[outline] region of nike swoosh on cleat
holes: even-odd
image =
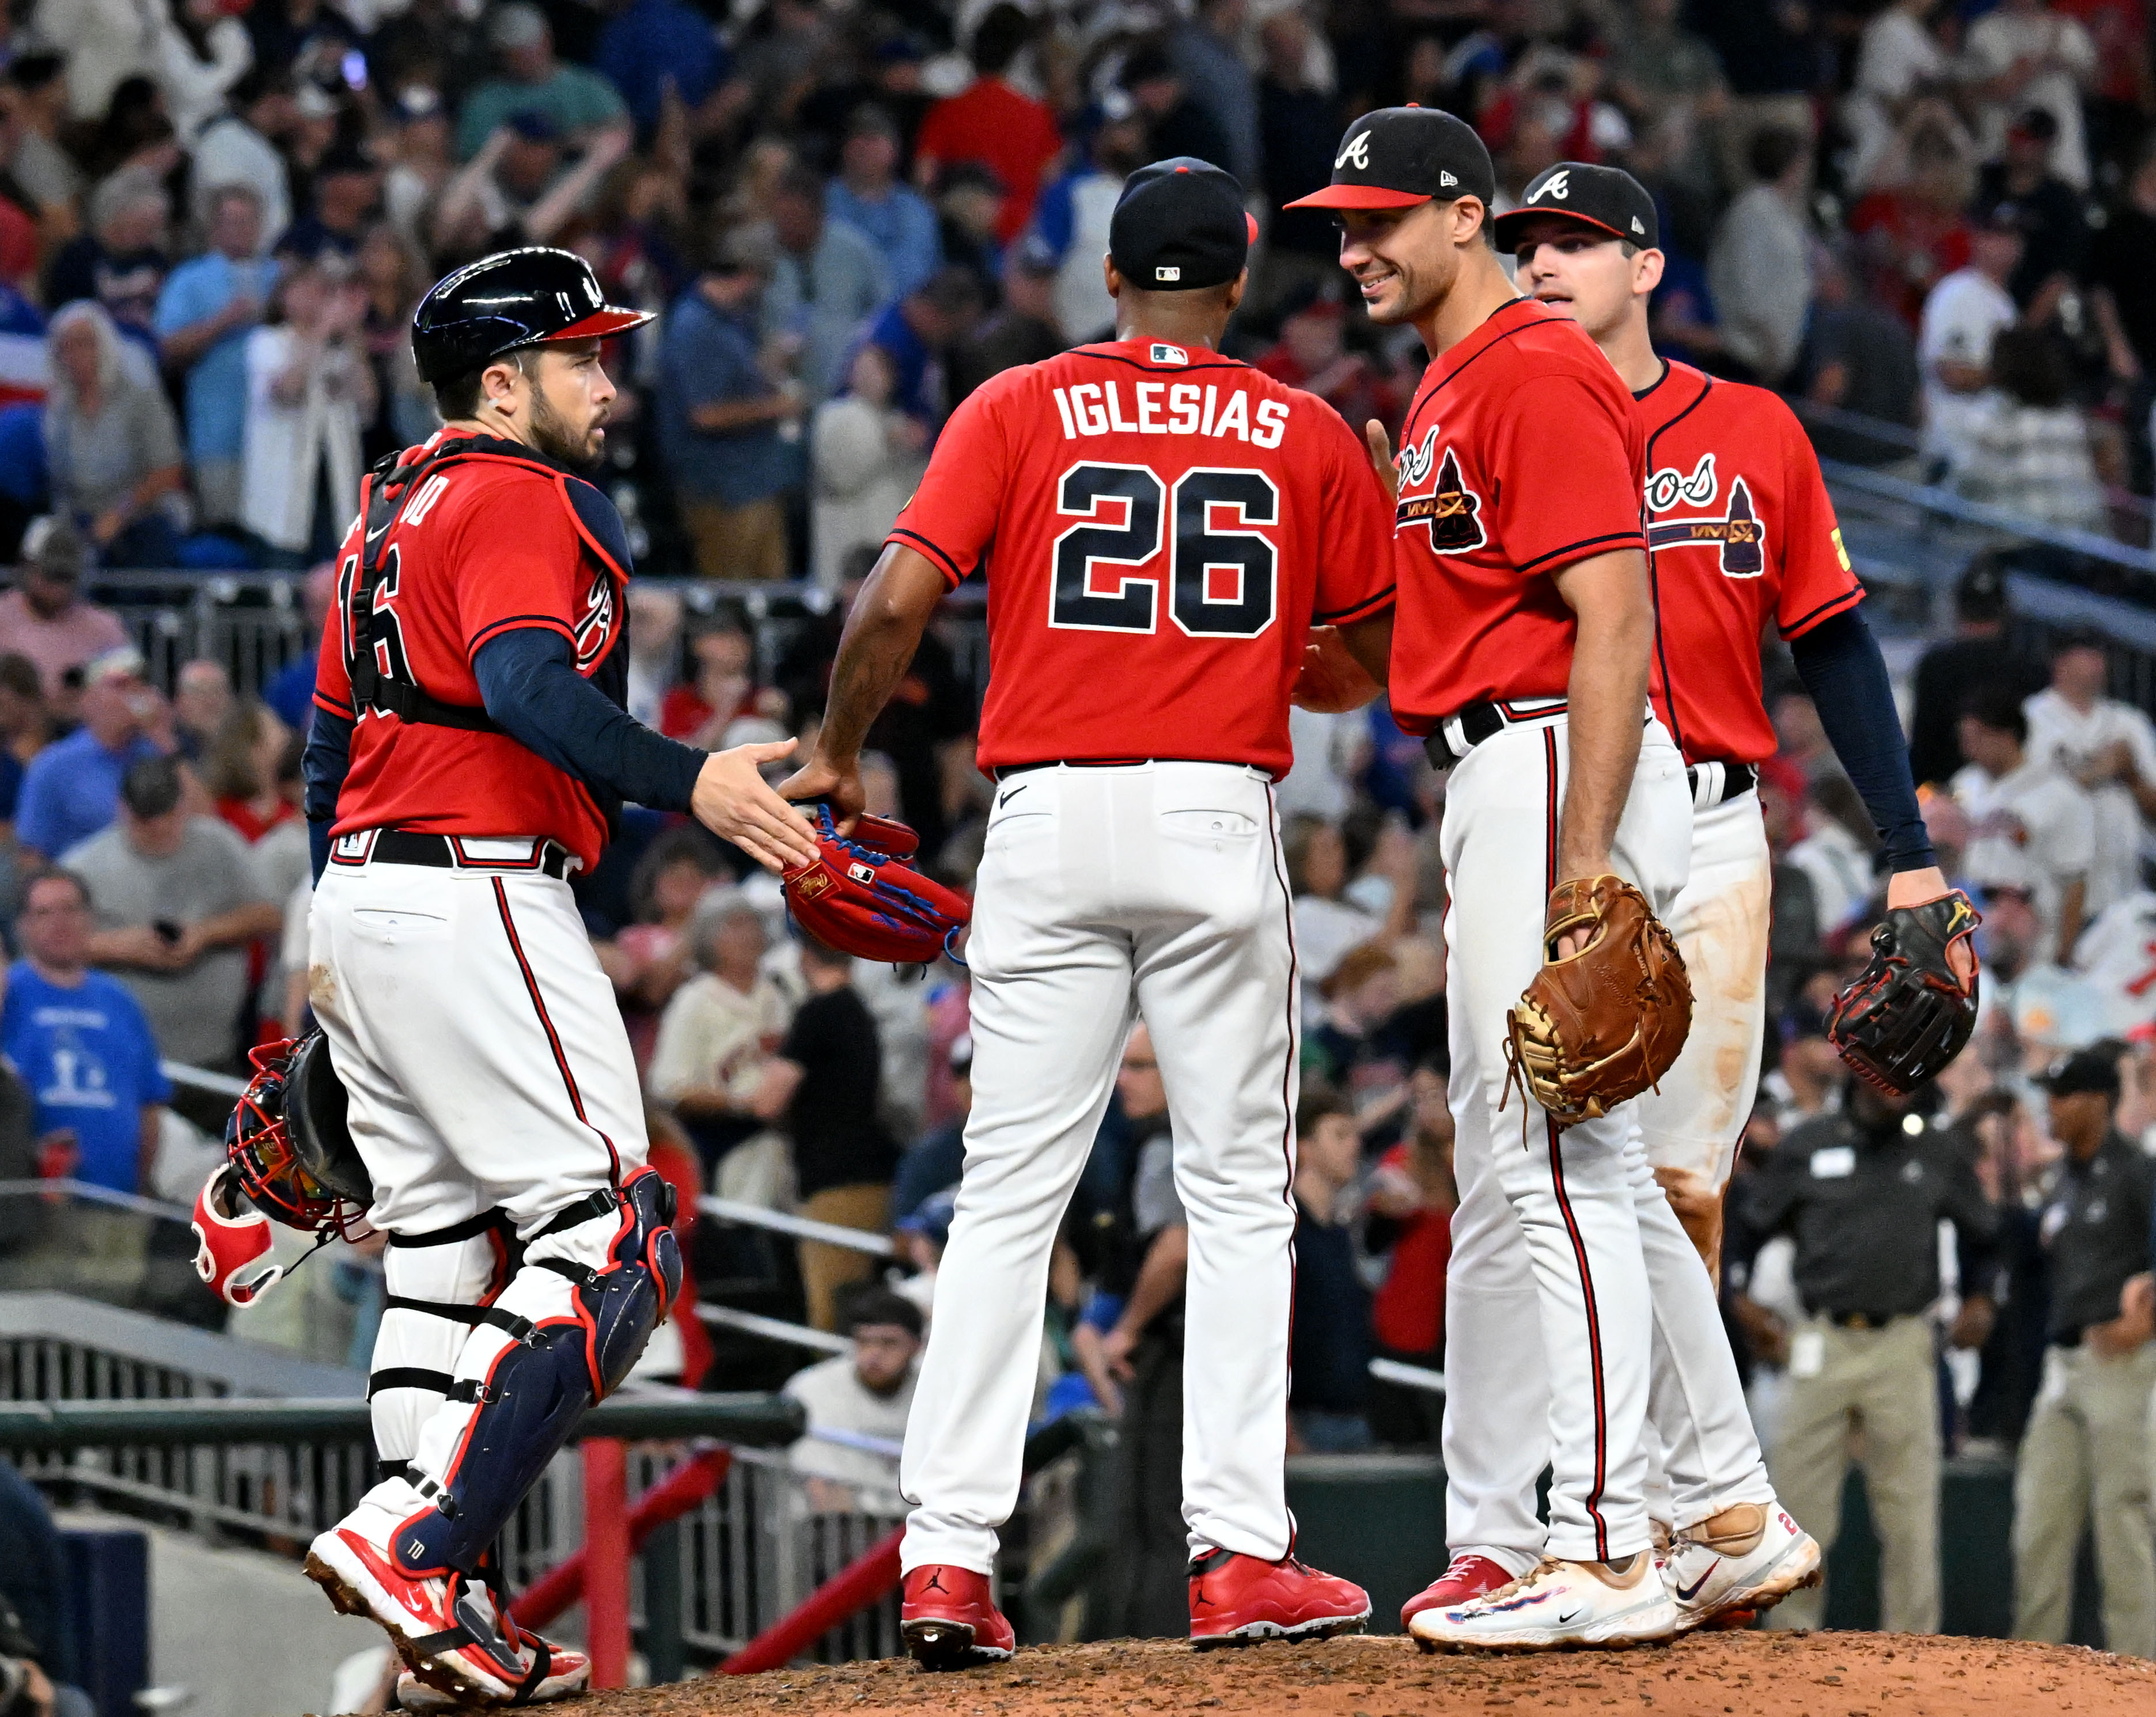
[[[1585,1609],[1582,1609],[1556,1617],[1558,1626],[1569,1626],[1582,1619],[1588,1612]]]
[[[1680,1601],[1689,1603],[1696,1598],[1718,1566],[1720,1559],[1717,1558],[1695,1582],[1687,1587],[1680,1584],[1677,1589],[1677,1596]]]

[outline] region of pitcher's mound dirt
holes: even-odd
[[[816,1717],[817,1713],[860,1717],[1106,1717],[1107,1713],[1226,1717],[1242,1713],[1293,1714],[1293,1717],[1530,1717],[1530,1714],[1639,1711],[1669,1717],[1958,1717],[1969,1714],[2076,1714],[2076,1717],[2150,1717],[2156,1713],[2156,1663],[2073,1648],[1953,1638],[1752,1632],[1693,1636],[1669,1648],[1491,1659],[1422,1654],[1402,1636],[1351,1638],[1305,1645],[1270,1645],[1199,1655],[1174,1642],[1129,1642],[1028,1650],[1002,1668],[929,1676],[902,1660],[782,1672],[593,1697],[567,1709],[603,1717]]]

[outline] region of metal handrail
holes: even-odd
[[[710,1302],[701,1302],[694,1308],[698,1317],[705,1323],[737,1330],[743,1333],[829,1355],[850,1352],[851,1344],[845,1337],[768,1316]]]
[[[2096,533],[2038,521],[1988,504],[1967,500],[1940,486],[1917,483],[1840,460],[1821,459],[1820,467],[1828,481],[1982,529],[2003,533],[2028,542],[2042,543],[2143,573],[2156,574],[2156,552],[2134,548]]]
[[[232,1075],[217,1073],[172,1060],[160,1060],[160,1070],[168,1080],[238,1099],[247,1089],[247,1082]]]
[[[72,1178],[0,1180],[0,1198],[61,1195],[157,1218],[185,1223],[192,1221],[192,1212],[184,1207]]]
[[[371,1409],[363,1399],[190,1398],[61,1401],[0,1404],[0,1446],[15,1449],[66,1449],[95,1447],[362,1440],[372,1437]],[[680,1392],[652,1396],[616,1395],[589,1409],[578,1427],[578,1437],[640,1440],[711,1437],[754,1446],[773,1446],[797,1440],[806,1427],[800,1404],[779,1395],[758,1391],[697,1395]]]
[[[720,1221],[761,1228],[881,1257],[895,1256],[894,1244],[886,1236],[814,1220],[752,1204],[706,1194],[696,1201],[700,1211]]]

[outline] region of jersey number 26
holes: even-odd
[[[1276,610],[1276,549],[1260,527],[1279,523],[1279,496],[1271,479],[1255,469],[1193,469],[1177,480],[1170,497],[1160,477],[1147,466],[1086,463],[1074,466],[1059,480],[1058,513],[1079,519],[1055,541],[1049,624],[1056,628],[1152,633],[1156,630],[1158,585],[1155,577],[1125,571],[1111,595],[1094,588],[1094,568],[1100,564],[1133,569],[1155,560],[1172,530],[1168,602],[1172,618],[1183,633],[1200,637],[1255,637],[1270,626]]]

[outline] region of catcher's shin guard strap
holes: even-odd
[[[528,1341],[536,1326],[528,1320],[496,1306],[470,1305],[418,1299],[393,1294],[385,1297],[384,1309],[413,1311],[475,1325],[487,1325],[503,1330],[514,1342]]]
[[[424,1248],[463,1243],[506,1225],[506,1214],[497,1207],[481,1212],[459,1223],[418,1234],[390,1233],[387,1243],[389,1247],[406,1249]]]

